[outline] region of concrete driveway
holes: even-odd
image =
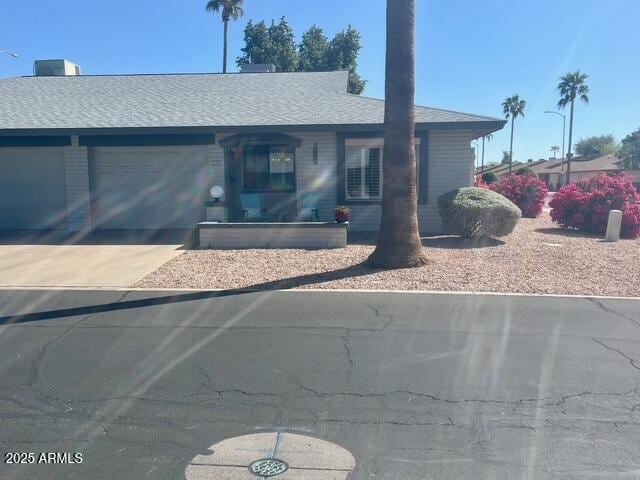
[[[72,245],[7,244],[0,246],[0,287],[126,287],[154,270],[169,260],[182,253],[181,244],[165,245]]]

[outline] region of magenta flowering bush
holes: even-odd
[[[560,189],[550,203],[552,219],[564,228],[576,229],[591,233],[604,234],[607,226],[609,211],[615,209],[623,212],[621,236],[637,239],[640,235],[640,196],[636,190],[633,177],[624,173],[613,176],[600,175],[576,181]]]
[[[490,185],[489,188],[494,191],[501,194],[510,200],[520,208],[522,212],[522,216],[528,218],[536,218],[542,211],[546,197],[548,192],[547,185],[536,176],[531,174],[517,175],[504,175],[498,182]]]

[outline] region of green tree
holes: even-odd
[[[613,135],[602,135],[598,136],[593,136],[582,139],[575,144],[575,152],[579,155],[589,156],[592,155],[603,155],[614,154],[617,149],[617,144]]]
[[[349,81],[348,92],[356,94],[361,94],[364,90],[366,83],[357,72],[357,61],[359,53],[361,49],[361,35],[357,30],[350,26],[348,28],[336,34],[334,38],[330,42],[328,50],[327,66],[329,70],[349,70]]]
[[[348,89],[350,93],[361,94],[365,87],[366,81],[361,78],[357,71],[357,61],[361,46],[361,37],[358,31],[350,26],[346,29],[336,34],[330,41],[321,28],[315,25],[303,33],[300,44],[296,46],[294,33],[284,17],[277,24],[273,23],[268,28],[264,22],[255,23],[249,21],[245,29],[244,35],[245,45],[242,49],[243,55],[237,59],[238,66],[249,63],[273,63],[279,71],[328,71],[345,70],[349,71],[349,80]]]
[[[503,151],[502,154],[501,165],[508,165],[510,162],[510,153],[507,151]]]
[[[624,162],[624,169],[631,169],[635,170],[640,169],[640,128],[624,138],[621,142],[621,144],[617,154]]]
[[[578,71],[572,73],[568,73],[561,77],[557,88],[560,94],[560,99],[558,102],[558,107],[563,109],[570,105],[570,123],[568,143],[567,162],[566,183],[570,182],[571,169],[573,124],[574,115],[575,101],[578,98],[586,104],[589,102],[589,87],[586,82],[589,76]]]
[[[228,24],[230,20],[236,20],[243,16],[244,12],[242,6],[244,0],[210,0],[206,5],[206,11],[214,13],[221,13],[221,17],[223,22],[223,37],[223,73],[226,73],[227,69],[228,39]]]
[[[509,154],[509,174],[512,174],[513,156],[513,149],[514,127],[515,119],[518,117],[524,117],[524,113],[526,106],[526,101],[519,98],[519,95],[516,94],[506,98],[502,105],[504,114],[506,119],[511,119],[510,149]]]
[[[416,178],[416,163],[414,143],[415,123],[415,109],[414,105],[415,87],[415,0],[387,0],[386,31],[385,106],[384,125],[383,180],[382,215],[376,247],[367,262],[370,266],[386,268],[400,268],[421,266],[427,263],[418,230]]]
[[[557,154],[560,150],[560,147],[558,146],[552,146],[550,149],[553,155],[553,158],[556,158]]]
[[[236,60],[238,66],[251,63],[258,64],[272,63],[276,66],[277,71],[286,72],[296,71],[298,63],[298,55],[294,32],[284,17],[276,24],[274,20],[268,28],[263,20],[255,24],[250,20],[245,28],[244,35],[245,46],[241,50],[244,54]]]
[[[299,58],[298,71],[324,71],[328,70],[328,62],[329,40],[321,28],[314,25],[303,34],[299,47]]]

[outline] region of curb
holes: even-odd
[[[74,291],[135,292],[208,292],[217,293],[221,292],[248,293],[342,293],[376,293],[444,295],[477,296],[492,296],[562,298],[618,300],[640,300],[640,297],[632,297],[597,295],[553,294],[544,294],[513,292],[457,291],[423,290],[363,289],[294,288],[290,289],[262,289],[242,288],[232,289],[162,288],[145,288],[86,286],[88,287],[74,286],[0,286],[0,291]]]

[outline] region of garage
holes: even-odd
[[[67,215],[65,185],[64,154],[63,149],[58,147],[22,147],[20,148],[0,148],[0,230],[34,230],[67,229]]]
[[[93,220],[95,228],[102,229],[193,229],[204,217],[204,204],[208,183],[206,146],[188,146],[148,147],[93,147],[90,152],[92,176]]]

